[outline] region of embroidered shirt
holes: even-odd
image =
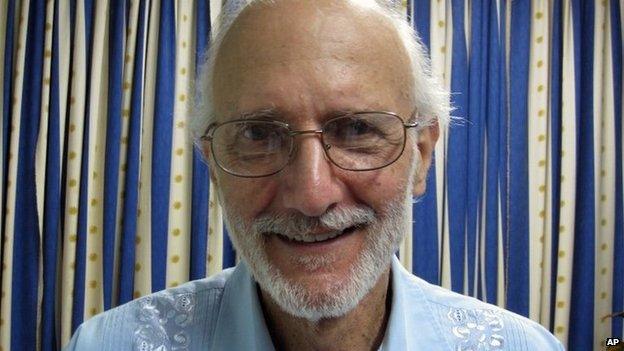
[[[237,267],[226,270],[210,278],[194,281],[138,299],[91,318],[77,329],[66,350],[138,350],[142,351],[233,350],[265,351],[274,349],[262,312],[256,289],[256,284],[244,263],[240,263]],[[386,351],[405,350],[490,351],[506,350],[510,351],[563,350],[563,346],[542,326],[526,318],[470,297],[461,295],[428,283],[406,271],[395,256],[392,263],[392,307],[386,332],[380,350]]]

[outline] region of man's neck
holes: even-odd
[[[377,350],[383,340],[390,312],[391,297],[390,270],[388,269],[379,279],[375,285],[353,310],[341,317],[321,320],[315,323],[288,314],[281,309],[270,296],[259,289],[265,319],[274,344],[277,350],[295,350],[299,351],[316,350]]]

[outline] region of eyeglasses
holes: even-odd
[[[406,139],[406,130],[418,126],[418,122],[406,123],[397,114],[390,112],[369,111],[350,113],[327,120],[319,130],[292,130],[289,124],[280,121],[257,119],[239,119],[209,126],[205,135],[200,138],[200,142],[209,142],[215,163],[224,171],[235,176],[252,178],[269,176],[278,173],[287,166],[293,156],[295,149],[294,138],[299,135],[308,134],[319,135],[327,158],[339,168],[351,171],[368,171],[383,168],[395,162],[404,151]],[[415,112],[410,120],[415,119]]]

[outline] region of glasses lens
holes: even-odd
[[[237,121],[223,124],[214,129],[212,145],[213,154],[216,161],[227,172],[237,175],[254,177],[272,174],[278,171],[288,162],[292,141],[287,128],[281,124],[269,121]]]
[[[405,132],[402,120],[395,115],[382,113],[357,113],[328,121],[323,130],[323,137],[328,155],[337,166],[349,170],[369,170],[384,167],[395,161],[401,154],[404,148]]]

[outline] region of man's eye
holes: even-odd
[[[354,135],[362,135],[366,134],[371,133],[373,132],[373,128],[368,124],[362,121],[351,121],[351,123],[348,123],[344,128],[344,132],[345,134]]]
[[[241,135],[245,138],[252,141],[263,141],[269,138],[276,136],[276,131],[272,128],[268,128],[267,126],[253,125],[248,125],[250,126],[243,127],[241,131]]]
[[[348,120],[339,121],[341,122],[329,127],[327,132],[334,135],[334,137],[345,140],[354,139],[358,139],[372,137],[377,137],[381,136],[379,129],[372,124],[367,121],[355,119],[346,119]]]

